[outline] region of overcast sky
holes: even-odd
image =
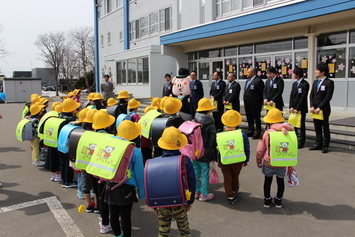
[[[4,74],[8,77],[12,77],[12,71],[30,71],[32,68],[45,67],[45,65],[39,58],[39,51],[34,44],[38,35],[47,33],[51,31],[55,32],[60,31],[68,31],[74,28],[82,26],[93,26],[94,22],[94,0],[1,0],[1,6],[0,23],[4,29],[0,36],[3,40],[5,47],[12,54],[0,60],[0,74]]]

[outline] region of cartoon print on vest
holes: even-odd
[[[289,143],[287,142],[281,142],[281,148],[280,146],[281,150],[282,153],[287,153],[289,149],[288,148]]]
[[[92,156],[96,147],[96,144],[90,144],[89,147],[89,151],[88,155],[91,156]]]
[[[147,126],[148,122],[149,124],[149,119],[147,119],[143,122],[143,126]]]
[[[52,136],[53,132],[53,128],[48,128],[47,133],[49,136]]]
[[[227,141],[228,146],[227,144],[228,147],[229,145],[229,150],[234,150],[235,146],[234,148],[234,140],[231,140]]]
[[[110,158],[108,157],[111,156],[111,153],[114,149],[114,147],[108,146],[106,146],[105,153],[102,157],[102,158],[106,159]]]

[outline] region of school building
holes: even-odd
[[[190,70],[196,70],[205,90],[205,97],[209,96],[209,88],[213,79],[212,75],[214,71],[221,71],[225,80],[229,72],[235,73],[240,84],[244,88],[247,68],[255,67],[260,77],[266,79],[266,71],[269,66],[274,66],[285,80],[284,100],[287,107],[292,83],[292,69],[297,66],[304,69],[307,80],[312,83],[315,78],[315,68],[318,62],[326,62],[330,69],[330,76],[335,82],[335,90],[331,104],[334,109],[355,111],[355,23],[355,1],[351,0],[94,0],[96,20],[95,24],[97,56],[96,67],[96,74],[101,83],[104,74],[109,74],[117,84],[115,92],[125,89],[137,97],[161,96],[164,83],[164,74],[169,73],[174,77],[180,67],[186,67]]]

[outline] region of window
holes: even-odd
[[[156,12],[149,15],[150,32],[150,34],[157,33],[155,32],[159,32],[159,28],[158,30],[159,25],[158,12]]]
[[[216,16],[221,16],[221,15],[229,13],[235,10],[240,9],[240,0],[216,0],[216,6],[215,4],[216,10]]]
[[[216,49],[214,50],[204,50],[199,52],[199,58],[201,59],[206,58],[210,58],[221,57],[221,49]]]
[[[332,78],[345,78],[346,66],[346,62],[347,58],[346,53],[346,48],[336,48],[338,49],[334,49],[320,50],[318,52],[318,63],[322,62],[323,63],[327,63],[329,68],[329,77]]]
[[[170,7],[159,11],[160,21],[160,31],[164,31],[172,29],[171,28],[171,16],[170,12],[171,8]]]
[[[149,58],[147,57],[143,57],[143,84],[149,84]]]
[[[197,60],[198,58],[197,54],[198,56],[197,52],[190,52],[192,53],[188,53],[188,60]]]
[[[269,57],[265,57],[261,56],[259,57],[255,57],[255,68],[257,71],[257,76],[258,76],[262,79],[267,79],[267,70],[271,65],[271,58]]]
[[[241,57],[238,59],[239,67],[239,79],[247,79],[247,73],[249,68],[253,66],[252,63],[252,57]]]
[[[138,18],[136,21],[135,19],[135,38],[138,39],[140,38],[140,26]]]
[[[291,40],[287,40],[285,41],[277,41],[265,43],[257,44],[255,46],[255,53],[261,53],[270,52],[287,50],[291,50],[292,48],[292,42]]]
[[[307,78],[308,76],[308,52],[306,51],[302,52],[296,52],[295,55],[295,66],[298,67],[302,68],[304,72],[304,78]]]
[[[302,37],[304,38],[298,38],[294,39],[294,49],[299,49],[308,48],[308,38],[306,37]]]
[[[275,56],[275,68],[280,76],[284,78],[285,79],[291,79],[292,77],[292,56],[290,55],[282,55],[278,56]]]
[[[225,48],[224,51],[224,56],[231,56],[236,55],[238,54],[238,50],[237,47],[233,47],[231,48]]]
[[[342,33],[337,33],[323,34],[319,36],[318,37],[318,47],[325,46],[335,45],[344,44],[347,42],[347,33],[345,32],[340,32]]]
[[[226,60],[225,58],[224,77],[222,78],[227,78],[229,73],[234,73],[234,74],[237,78],[237,69],[238,67],[237,62],[237,58],[227,58]]]
[[[123,41],[123,31],[120,31],[119,34],[119,38],[120,42]]]
[[[126,84],[126,61],[121,61],[116,63],[117,75],[117,84]]]
[[[135,39],[136,34],[135,33],[136,27],[135,22],[130,22],[130,40],[131,42],[134,38]]]
[[[355,76],[355,47],[351,47],[350,50],[349,65],[349,77],[350,77],[354,78]]]
[[[206,22],[206,0],[201,0],[200,11],[200,23],[202,24]]]
[[[240,55],[247,54],[253,54],[253,45],[242,45],[244,46],[240,46],[239,49],[239,53]]]
[[[143,83],[143,58],[138,58],[137,61],[137,69],[138,83]]]
[[[355,31],[351,31],[350,34],[350,43],[355,43]]]
[[[103,4],[100,0],[97,5],[97,10],[98,18],[102,17],[104,15],[102,11],[103,10],[102,5]]]
[[[127,69],[128,75],[127,80],[128,78],[128,83],[136,83],[137,79],[136,78],[136,59],[129,59],[131,60],[127,60]]]
[[[109,31],[107,34],[107,44],[110,45],[111,45],[111,36]]]
[[[140,37],[142,37],[149,34],[148,21],[148,16],[146,16],[141,18],[140,19]]]
[[[112,10],[112,1],[110,0],[106,0],[106,14],[110,13]]]
[[[101,47],[104,47],[104,37],[102,34],[100,37],[100,43]]]
[[[116,8],[120,8],[123,7],[123,0],[116,0]]]

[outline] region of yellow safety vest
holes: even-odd
[[[44,125],[43,138],[43,140],[44,144],[51,147],[57,148],[58,144],[58,137],[60,128],[62,123],[66,121],[65,119],[57,118],[48,118]]]
[[[270,141],[270,164],[276,167],[295,166],[297,165],[298,151],[298,140],[295,131],[288,131],[288,135],[284,135],[281,131],[269,131]]]
[[[58,112],[54,111],[50,111],[48,112],[43,116],[39,122],[38,126],[37,130],[38,128],[38,136],[40,139],[44,139],[44,131],[43,127],[48,118],[53,117],[58,118]]]
[[[150,130],[152,123],[156,117],[161,116],[162,114],[156,110],[151,110],[144,115],[141,118],[138,122],[139,123],[143,126],[142,127],[141,135],[148,139],[149,139],[150,135]]]
[[[22,113],[22,119],[26,117],[27,113],[30,111],[29,107],[25,106]]]
[[[92,157],[93,157],[94,152],[98,146],[99,141],[104,140],[108,137],[112,137],[112,134],[102,133],[98,133],[90,131],[85,131],[82,135],[79,140],[76,152],[76,157],[75,166],[79,169],[86,170],[87,166],[90,162]]]
[[[22,119],[18,124],[16,128],[16,136],[17,140],[21,141],[28,140],[32,140],[33,138],[32,123],[31,122],[29,119]],[[32,136],[32,139],[29,138],[31,138]]]
[[[242,132],[239,128],[238,130],[236,130],[225,132],[217,133],[217,143],[221,157],[221,162],[223,165],[227,165],[232,164],[243,162],[246,160],[246,157],[244,149],[244,142]]]
[[[116,138],[112,136],[106,137],[98,141],[96,148],[94,152],[86,169],[87,173],[89,173],[101,177],[105,179],[110,179],[114,178],[117,169],[125,152],[128,145],[132,143],[128,141]]]

